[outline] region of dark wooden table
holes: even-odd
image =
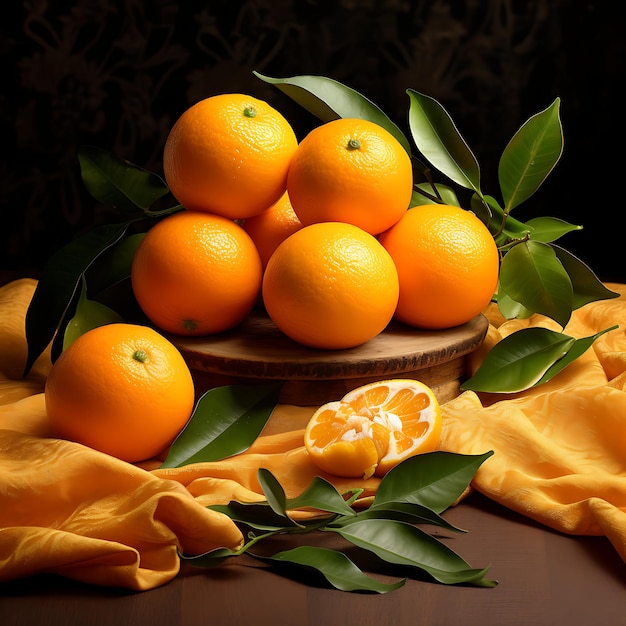
[[[626,567],[605,537],[571,537],[547,529],[475,493],[445,515],[449,521],[467,530],[467,534],[452,537],[446,542],[474,567],[490,566],[490,577],[499,581],[497,588],[450,587],[422,580],[409,580],[404,587],[384,595],[339,592],[287,579],[265,570],[250,558],[242,557],[233,564],[210,570],[186,567],[176,579],[161,588],[141,593],[88,586],[57,577],[43,576],[0,584],[0,622],[1,626],[82,625],[216,625],[347,626],[453,625],[458,626],[553,626],[568,625],[614,626],[626,624]],[[380,577],[388,582],[394,578]]]

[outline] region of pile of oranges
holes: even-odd
[[[363,119],[339,119],[318,125],[299,143],[291,126],[279,111],[259,99],[243,94],[224,94],[206,98],[186,110],[172,127],[164,148],[163,168],[167,185],[184,209],[165,218],[151,228],[136,252],[131,273],[133,290],[138,303],[151,322],[164,332],[180,335],[208,335],[236,327],[259,303],[283,333],[303,346],[321,349],[345,349],[361,345],[382,332],[393,318],[417,328],[440,329],[465,323],[484,310],[497,286],[499,255],[490,232],[474,214],[457,207],[436,204],[409,208],[413,189],[412,159],[398,141],[383,127]]]
[[[76,339],[56,361],[46,383],[46,407],[52,426],[63,436],[133,463],[163,453],[190,418],[194,404],[194,385],[186,362],[164,334],[203,336],[234,329],[259,305],[290,339],[310,348],[336,350],[357,347],[381,333],[393,319],[416,328],[439,329],[464,324],[486,308],[498,284],[499,254],[490,232],[475,215],[458,207],[439,204],[411,207],[413,176],[411,158],[398,141],[381,126],[362,119],[337,119],[314,128],[300,143],[288,121],[269,104],[247,95],[225,94],[204,99],[185,111],[172,128],[165,145],[163,163],[166,182],[182,208],[152,225],[136,250],[131,269],[132,288],[138,303],[155,328],[122,323],[95,328]],[[442,419],[434,393],[419,381],[393,380],[369,384],[317,409],[305,431],[305,443],[312,461],[323,471],[345,476],[381,476],[405,457],[437,448]]]

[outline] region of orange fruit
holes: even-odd
[[[306,346],[324,349],[346,349],[364,343],[381,332],[392,318],[398,299],[398,278],[392,259],[376,238],[356,226],[338,222],[326,222],[301,228],[280,244],[270,258],[264,273],[262,288],[263,302],[268,314],[279,329],[292,339]]]
[[[289,199],[288,193],[285,192],[278,202],[259,214],[245,220],[242,225],[245,230],[250,236],[258,249],[264,268],[277,246],[292,233],[302,228],[302,224],[294,211]]]
[[[297,146],[297,139],[292,128],[282,114],[265,102],[248,95],[238,94],[220,94],[200,101],[185,111],[174,124],[165,143],[163,157],[164,177],[173,195],[187,209],[205,211],[236,219],[256,215],[276,202],[286,189],[286,177],[291,158]]]
[[[292,158],[287,180],[287,188],[294,210],[304,225],[327,221],[339,221],[353,224],[374,235],[378,234],[392,226],[409,207],[413,184],[412,167],[409,155],[395,138],[381,126],[366,120],[346,118],[331,121],[315,128],[303,139]]]
[[[259,297],[262,275],[262,266],[258,251],[249,235],[235,222],[223,217],[202,212],[182,211],[166,217],[149,230],[135,252],[131,269],[132,288],[138,304],[149,319],[163,331],[181,335],[201,335],[217,333],[234,327],[248,315]]]
[[[416,380],[406,379],[394,379],[366,384],[346,394],[340,401],[329,402],[317,409],[305,428],[304,440],[306,448],[314,463],[323,471],[338,476],[367,478],[373,475],[382,476],[403,460],[414,455],[435,450],[439,444],[441,433],[441,417],[440,406],[431,388]]]
[[[78,337],[59,357],[53,365],[45,384],[45,407],[51,423],[61,436],[129,462],[137,462],[156,456],[168,447],[190,418],[194,404],[194,385],[188,366],[179,352],[167,339],[151,328],[133,324],[115,323],[95,328]]]
[[[466,323],[485,309],[496,290],[499,272],[499,252],[491,234],[487,228],[473,213],[455,206],[434,204],[413,207],[397,223],[379,236],[379,240],[391,255],[397,267],[400,284],[400,294],[395,319],[415,327],[434,329],[443,329]]]

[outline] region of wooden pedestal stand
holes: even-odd
[[[419,330],[394,322],[382,333],[365,344],[351,349],[331,351],[306,348],[285,336],[264,313],[255,311],[236,329],[216,335],[198,338],[177,337],[172,340],[182,353],[192,372],[199,393],[220,385],[262,383],[283,381],[280,396],[280,403],[301,406],[313,406],[340,399],[348,391],[369,382],[393,378],[411,378],[418,379],[432,388],[441,403],[458,396],[459,386],[466,375],[466,357],[483,342],[488,326],[486,318],[481,314],[466,324],[450,329],[435,331]]]

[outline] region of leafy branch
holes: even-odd
[[[497,582],[485,578],[487,568],[475,569],[446,545],[417,526],[421,524],[443,528],[448,532],[461,533],[465,532],[446,521],[440,514],[455,502],[467,487],[480,465],[494,453],[490,452],[480,455],[462,455],[445,452],[434,452],[407,458],[382,478],[370,508],[356,511],[352,506],[360,494],[359,490],[342,495],[325,479],[316,476],[302,495],[289,499],[272,473],[262,467],[257,474],[266,501],[250,503],[232,501],[227,505],[215,505],[208,507],[229,516],[249,540],[237,551],[221,548],[196,556],[181,555],[181,559],[197,567],[214,567],[245,553],[263,562],[279,573],[290,575],[296,572],[313,573],[338,590],[385,593],[405,585],[406,577],[388,585],[365,573],[345,552],[307,544],[271,554],[256,551],[261,543],[280,535],[299,535],[316,532],[337,534],[352,545],[351,555],[375,555],[379,562],[400,566],[406,571],[419,572],[442,584],[463,584],[492,588]],[[302,521],[294,519],[293,512],[299,510],[313,513]]]

